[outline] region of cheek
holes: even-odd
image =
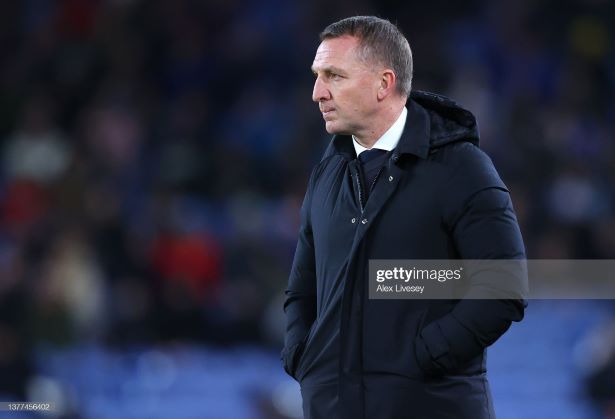
[[[376,93],[374,93],[372,86],[366,85],[362,86],[355,91],[352,100],[352,109],[359,113],[368,113],[375,104],[376,100]]]
[[[357,104],[357,103],[370,98],[371,94],[370,90],[368,86],[360,85],[355,87],[344,92],[343,96],[345,102]]]
[[[369,114],[375,103],[376,102],[377,94],[372,83],[364,82],[362,83],[357,83],[350,86],[339,87],[336,92],[332,92],[338,107],[338,113],[347,117],[360,116]]]

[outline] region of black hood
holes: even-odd
[[[472,113],[460,106],[450,98],[429,92],[419,91],[413,91],[407,104],[412,101],[421,106],[427,113],[429,117],[429,143],[431,148],[435,148],[450,143],[462,140],[471,142],[479,146],[479,134],[476,119]]]

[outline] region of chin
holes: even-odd
[[[344,130],[337,124],[336,124],[332,121],[330,122],[326,122],[325,126],[326,130],[329,134],[343,134]]]

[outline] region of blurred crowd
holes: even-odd
[[[311,101],[312,77],[310,69],[320,30],[333,21],[352,14],[376,14],[397,22],[410,41],[416,62],[413,88],[448,95],[478,116],[483,148],[490,154],[513,195],[530,259],[613,258],[615,243],[615,3],[604,0],[514,0],[451,2],[437,0],[416,6],[413,2],[353,0],[300,2],[279,0],[242,1],[28,0],[0,4],[0,393],[22,395],[31,369],[31,350],[41,344],[66,345],[88,342],[119,346],[183,340],[226,345],[249,341],[279,347],[281,328],[281,298],[295,246],[299,209],[311,167],[317,162],[329,139],[316,106]]]

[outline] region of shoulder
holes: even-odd
[[[429,157],[439,162],[444,172],[446,173],[443,192],[453,198],[462,200],[475,193],[481,190],[490,188],[507,189],[490,157],[476,145],[467,141],[463,141],[447,145],[439,149]]]
[[[335,153],[337,154],[332,154],[323,156],[322,160],[314,167],[313,172],[313,176],[317,179],[325,175],[330,174],[337,171],[344,166],[347,162],[343,155]]]
[[[472,142],[466,141],[459,141],[430,150],[430,158],[444,165],[454,171],[458,166],[487,167],[494,168],[493,162],[485,152]]]
[[[309,178],[308,189],[313,189],[317,183],[321,182],[324,179],[331,178],[332,175],[339,172],[344,166],[346,162],[342,155],[337,154],[326,156],[317,164],[313,168]]]
[[[436,149],[430,153],[430,158],[440,163],[452,175],[458,175],[495,176],[499,176],[491,158],[481,149],[476,145],[467,141],[461,141],[452,143]]]

